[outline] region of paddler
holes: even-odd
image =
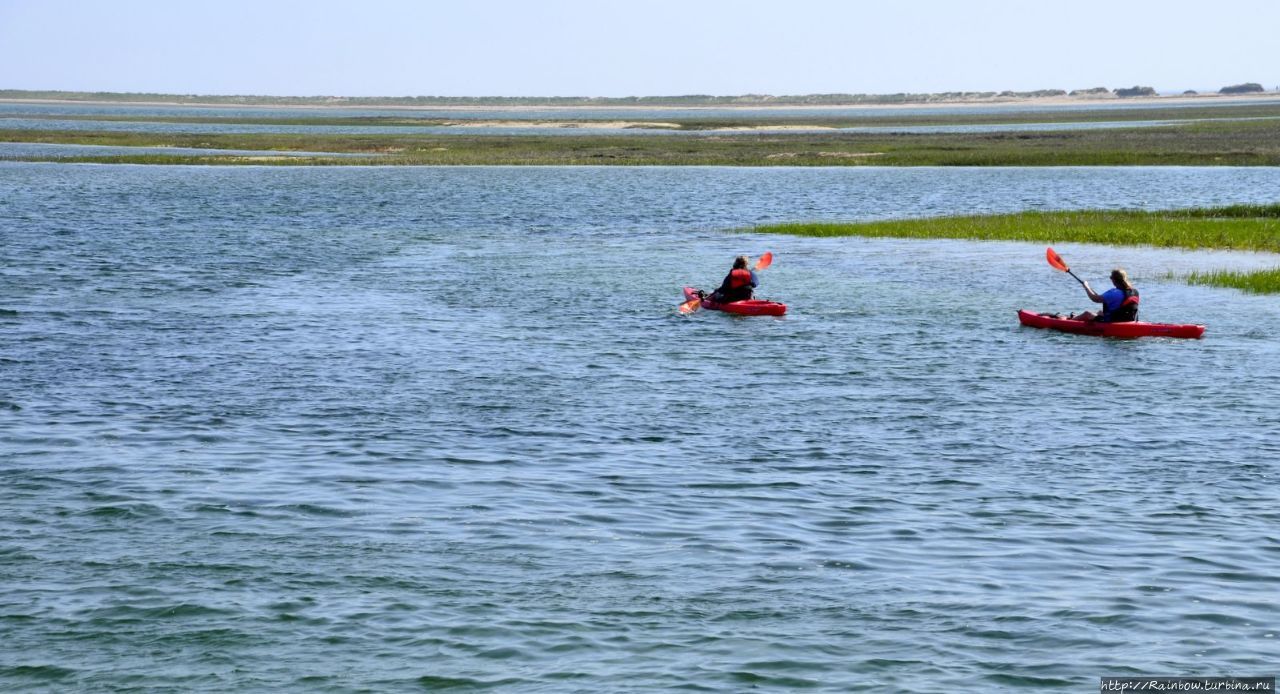
[[[1122,322],[1132,322],[1137,320],[1139,304],[1139,293],[1129,280],[1126,271],[1122,268],[1115,268],[1111,273],[1110,278],[1114,286],[1099,296],[1089,285],[1087,281],[1082,283],[1090,300],[1104,305],[1100,315],[1088,311],[1072,317],[1077,320],[1117,323]]]
[[[737,301],[748,300],[753,297],[753,289],[758,286],[758,278],[756,272],[748,268],[749,260],[748,256],[738,256],[733,263],[732,269],[725,278],[720,287],[713,292],[709,299],[718,303],[725,303]]]

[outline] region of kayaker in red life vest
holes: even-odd
[[[1086,281],[1083,285],[1091,301],[1103,304],[1102,314],[1095,314],[1087,311],[1072,318],[1079,320],[1117,323],[1137,321],[1139,302],[1139,293],[1130,282],[1124,269],[1116,267],[1109,276],[1115,287],[1100,295],[1093,291]]]
[[[737,301],[748,300],[753,297],[753,289],[758,286],[758,277],[753,270],[748,269],[749,259],[745,256],[739,256],[735,260],[731,269],[719,288],[712,293],[709,299],[718,303],[725,303]]]

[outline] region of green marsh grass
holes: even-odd
[[[1218,271],[1194,272],[1185,278],[1191,284],[1233,288],[1249,293],[1262,294],[1280,293],[1280,267],[1265,270],[1246,272],[1224,270]]]
[[[252,150],[273,150],[381,154],[380,163],[390,165],[557,165],[872,166],[1117,166],[1143,165],[1280,166],[1280,117],[1262,120],[1198,122],[1179,126],[1043,132],[929,133],[850,133],[846,132],[744,133],[659,133],[643,135],[509,135],[467,134],[445,135],[405,134],[227,133],[212,134],[0,129],[0,142],[35,142],[129,146],[167,146]],[[298,161],[294,165],[332,162]]]
[[[794,223],[767,225],[748,229],[752,232],[821,237],[859,236],[868,237],[940,238],[1041,242],[1049,244],[1067,242],[1200,249],[1226,249],[1280,253],[1280,204],[1153,211],[1126,210],[1120,211],[1061,211],[840,223]],[[1226,271],[1195,273],[1186,279],[1192,283],[1237,288],[1256,293],[1280,293],[1280,268],[1255,272]]]
[[[1108,211],[1101,210],[1034,212],[994,215],[957,216],[842,223],[789,223],[755,227],[750,231],[806,236],[861,236],[1058,242],[1065,241],[1119,245],[1142,245],[1196,249],[1229,249],[1280,252],[1280,204],[1261,206],[1240,206],[1159,211],[1124,210]]]

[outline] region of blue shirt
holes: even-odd
[[[1103,302],[1103,309],[1104,315],[1108,315],[1119,309],[1126,298],[1124,290],[1117,288],[1112,288],[1101,295]]]

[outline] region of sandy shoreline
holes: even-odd
[[[569,113],[577,111],[664,111],[809,110],[852,109],[885,110],[908,108],[950,109],[999,105],[1006,106],[1077,106],[1125,104],[1151,106],[1197,104],[1226,104],[1265,100],[1280,100],[1280,91],[1237,95],[1206,94],[1141,97],[1093,96],[1065,97],[964,99],[891,103],[809,104],[727,104],[659,105],[634,104],[582,105],[372,105],[345,103],[307,104],[274,104],[268,103],[236,104],[199,102],[0,98],[0,103],[20,103],[33,104],[192,107],[230,110],[252,108],[299,110],[447,111],[472,112],[478,111],[505,112],[558,111]]]

